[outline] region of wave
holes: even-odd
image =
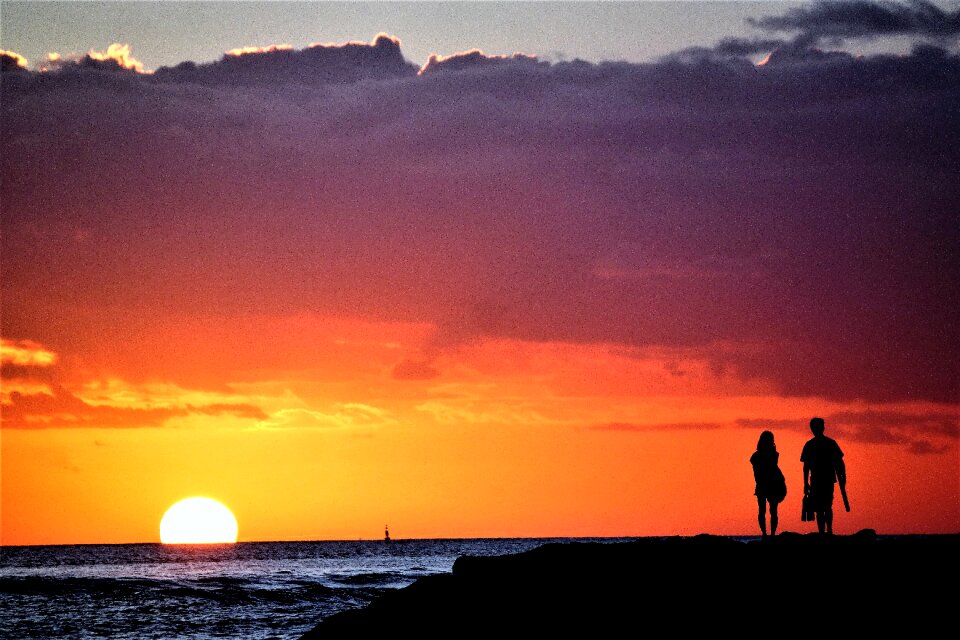
[[[41,598],[86,597],[97,599],[172,601],[207,600],[223,604],[270,602],[277,603],[315,601],[326,599],[348,589],[337,589],[318,582],[298,581],[265,583],[253,579],[230,577],[208,577],[191,580],[160,580],[132,578],[80,578],[76,577],[60,578],[26,576],[0,578],[0,596],[32,596]]]
[[[112,594],[121,595],[138,593],[143,591],[155,589],[159,581],[142,579],[86,578],[76,577],[57,578],[49,577],[24,576],[0,578],[0,593],[20,595],[37,595],[54,596],[76,594],[107,595]]]
[[[414,581],[420,574],[407,571],[402,572],[396,571],[385,571],[381,572],[375,572],[344,574],[332,574],[327,577],[329,581],[337,584],[353,586],[377,586],[388,585],[407,584]]]

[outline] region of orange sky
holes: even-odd
[[[925,403],[880,405],[829,402],[818,398],[782,398],[763,386],[727,378],[679,352],[633,351],[618,346],[497,341],[469,344],[429,355],[431,327],[302,315],[288,318],[244,318],[232,325],[196,323],[161,328],[115,352],[62,356],[37,343],[4,341],[4,359],[49,371],[48,381],[6,380],[2,391],[5,404],[18,392],[55,396],[58,383],[82,405],[38,408],[12,418],[8,403],[2,445],[3,545],[157,541],[160,516],[176,500],[193,495],[211,496],[227,504],[239,519],[241,540],[339,539],[374,538],[388,522],[395,537],[604,536],[754,533],[755,506],[750,458],[760,429],[737,422],[758,415],[796,425],[774,429],[790,492],[781,510],[781,530],[809,531],[799,518],[802,477],[798,454],[809,433],[802,427],[811,415],[825,415],[846,454],[853,512],[836,516],[839,533],[873,527],[883,533],[956,531],[959,525],[956,439],[935,440],[939,452],[919,456],[894,443],[874,444],[845,439],[828,417],[845,412],[881,411],[920,414],[953,410]],[[398,363],[428,361],[438,376],[401,380],[390,374]],[[183,382],[166,382],[174,371],[189,371]]]
[[[802,446],[817,415],[846,453],[852,513],[838,513],[836,532],[873,528],[881,534],[960,532],[960,248],[957,119],[960,54],[944,46],[951,16],[907,7],[898,32],[878,31],[869,16],[854,30],[814,7],[750,25],[756,37],[676,42],[676,54],[648,62],[600,62],[477,50],[470,41],[423,66],[407,57],[399,35],[375,31],[340,43],[272,48],[270,40],[237,41],[238,54],[168,65],[140,64],[127,43],[26,62],[20,54],[0,51],[3,90],[0,159],[3,267],[0,544],[157,542],[163,511],[182,498],[207,495],[234,510],[241,540],[377,538],[388,523],[394,537],[591,536],[758,533],[750,456],[763,429],[774,431],[789,487],[779,530],[813,531],[800,517]],[[624,4],[631,36],[660,29]],[[859,46],[894,36],[895,54],[863,53]]]

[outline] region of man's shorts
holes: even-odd
[[[834,497],[834,482],[820,485],[811,485],[810,495],[810,499],[812,503],[812,509],[815,511],[824,511],[832,509]]]

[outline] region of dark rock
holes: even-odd
[[[517,555],[457,558],[451,573],[422,578],[406,588],[387,593],[363,609],[337,613],[303,636],[302,640],[394,634],[445,637],[467,634],[604,635],[632,631],[666,633],[775,633],[778,629],[852,634],[900,632],[923,636],[954,627],[955,587],[960,546],[960,535],[880,537],[871,529],[848,536],[784,533],[773,538],[746,543],[720,536],[645,538],[625,543],[553,543]]]

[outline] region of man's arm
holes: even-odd
[[[843,458],[843,452],[837,445],[835,454],[834,467],[842,498],[845,509],[848,513],[850,510],[850,506],[846,491],[846,473],[845,464]]]
[[[803,467],[804,487],[804,492],[805,494],[809,493],[810,488],[809,479],[810,471],[810,467],[808,462],[804,461]]]
[[[846,480],[845,465],[841,457],[837,459],[836,471],[841,495],[845,509],[848,513],[851,510],[849,501],[846,490]]]
[[[846,475],[845,464],[842,457],[842,453],[835,461],[835,467],[837,479],[840,485],[845,486],[846,482]]]
[[[837,480],[841,485],[845,485],[846,481],[846,475],[845,464],[843,459],[844,455],[838,444],[834,440],[832,454],[834,471],[835,471]]]

